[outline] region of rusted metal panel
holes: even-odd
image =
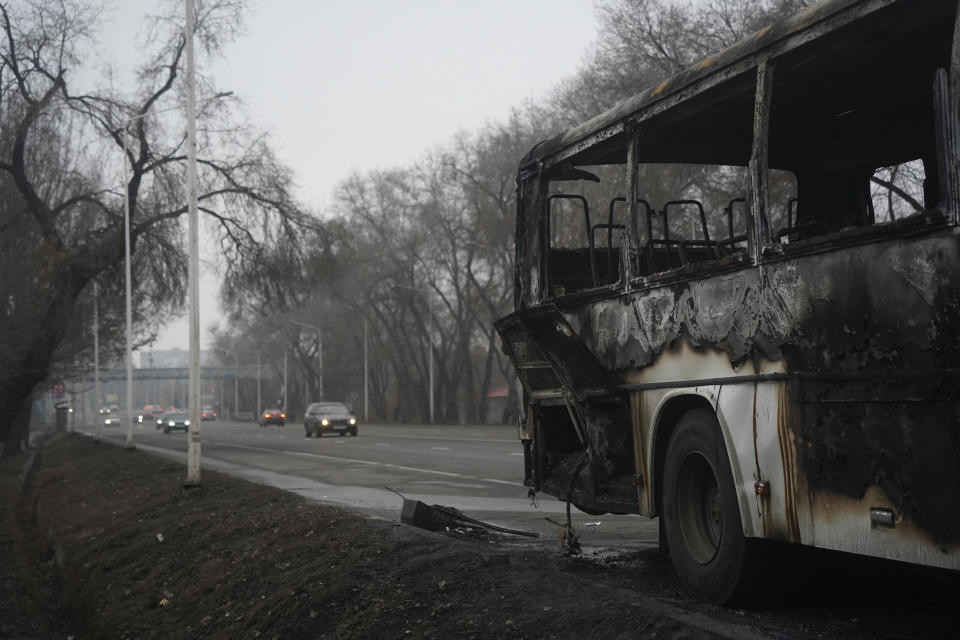
[[[759,260],[762,247],[770,244],[771,234],[767,224],[769,207],[767,178],[769,166],[769,125],[774,63],[764,59],[758,67],[754,117],[754,126],[749,165],[747,199],[747,213],[749,217],[747,228],[749,243],[753,250],[755,260]]]
[[[651,516],[654,512],[653,488],[654,480],[652,475],[653,463],[653,457],[648,443],[650,439],[643,420],[645,414],[644,393],[634,392],[629,395],[630,402],[631,432],[633,440],[635,472],[633,482],[637,490],[638,514]]]
[[[810,499],[814,526],[813,543],[818,547],[871,555],[892,559],[951,569],[960,569],[960,545],[955,541],[944,541],[918,525],[906,515],[899,512],[879,486],[872,485],[861,496],[855,497],[832,491],[822,491],[811,494]],[[895,527],[872,526],[869,516],[870,509],[888,505],[895,516]]]
[[[925,381],[892,385],[880,382],[862,394],[837,385],[804,383],[804,396],[818,398],[821,394],[838,395],[847,399],[830,401],[804,399],[803,421],[792,426],[799,441],[805,444],[799,460],[805,471],[809,489],[814,494],[839,494],[861,501],[871,488],[879,489],[887,500],[870,506],[891,506],[897,515],[925,531],[939,544],[960,542],[960,509],[957,498],[960,493],[960,428],[957,411],[958,394],[957,379],[939,378],[943,387],[933,388]],[[898,401],[897,396],[911,396],[917,399]],[[861,521],[868,515],[865,508],[860,515]]]
[[[793,372],[952,368],[956,364],[957,347],[947,340],[960,338],[957,324],[958,240],[955,231],[931,231],[925,236],[903,237],[826,252],[813,252],[718,276],[703,269],[701,278],[691,278],[673,285],[647,287],[615,299],[600,299],[563,310],[567,320],[606,368],[615,372],[647,365],[679,336],[686,336],[693,345],[719,345],[737,367],[758,356],[771,360],[787,359]],[[931,349],[934,340],[941,348]]]

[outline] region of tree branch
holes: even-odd
[[[915,211],[922,211],[924,208],[923,204],[901,188],[889,181],[884,180],[876,176],[872,176],[871,181],[881,186],[898,195],[913,207]]]

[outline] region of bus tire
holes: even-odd
[[[737,496],[726,448],[715,416],[710,410],[696,409],[687,412],[680,418],[669,439],[663,473],[663,529],[672,562],[683,585],[690,592],[723,605],[730,605],[749,597],[753,559],[744,536]]]

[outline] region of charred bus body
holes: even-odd
[[[496,324],[524,387],[526,408],[520,430],[525,453],[525,484],[593,512],[636,513],[658,517],[674,563],[687,588],[725,603],[749,590],[753,538],[773,539],[960,570],[960,153],[960,44],[955,0],[831,0],[769,28],[531,151],[519,166],[515,311]]]

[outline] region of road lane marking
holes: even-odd
[[[389,468],[400,470],[431,473],[448,477],[466,478],[475,479],[474,477],[465,475],[459,473],[413,467],[388,463],[380,463],[380,465]]]
[[[460,437],[441,435],[433,435],[425,436],[415,435],[391,434],[380,437],[388,437],[398,439],[431,440],[440,440],[452,442],[465,442],[478,443],[476,437]],[[479,442],[488,443],[501,443],[514,444],[519,443],[519,439],[487,438]],[[380,436],[380,434],[374,434],[372,435]]]
[[[337,461],[348,462],[371,465],[381,465],[379,462],[333,456],[328,456],[321,454],[280,449],[273,449],[269,448],[238,444],[230,442],[214,441],[204,441],[210,444],[275,454],[283,454],[302,457],[323,459],[333,461]]]
[[[448,447],[433,446],[432,448],[431,446],[431,450],[442,451],[448,451],[452,450]]]
[[[376,443],[376,446],[381,447],[388,447],[393,446],[389,443]]]
[[[373,466],[379,466],[393,469],[460,478],[510,486],[521,486],[517,481],[505,481],[497,479],[483,478],[452,472],[393,464],[366,460],[346,458],[313,453],[244,445],[217,441],[204,441],[210,444],[227,447],[231,447],[262,452],[277,455],[287,455],[327,460],[337,462],[348,462]]]
[[[482,481],[487,482],[506,485],[513,486],[520,486],[520,483],[512,481],[505,481],[497,479],[487,478],[481,478]]]
[[[414,480],[409,483],[411,484],[420,485],[427,485],[453,487],[475,489],[487,489],[484,483],[456,482],[449,480]]]
[[[507,455],[514,456],[522,456],[524,455],[523,452],[511,452]]]

